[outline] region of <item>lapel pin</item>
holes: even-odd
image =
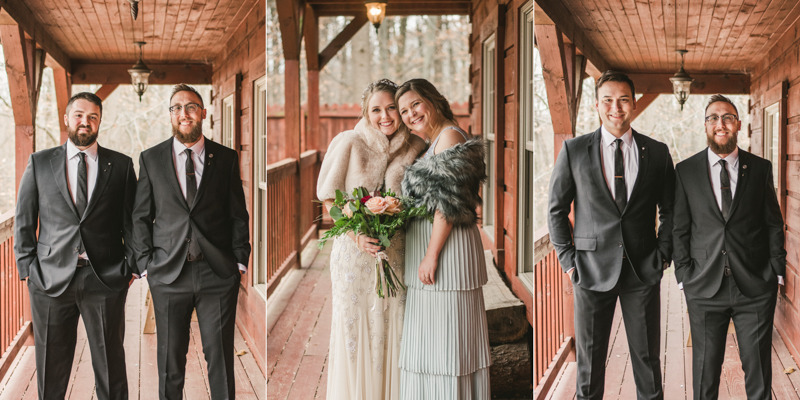
[[[213,158],[213,154],[209,154],[209,158]]]
[[[643,150],[647,149],[643,146],[642,149]]]
[[[743,165],[743,169],[747,169],[747,165]]]

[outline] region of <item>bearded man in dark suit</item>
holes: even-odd
[[[148,277],[156,318],[160,399],[182,399],[192,311],[196,308],[203,349],[207,363],[211,396],[214,400],[235,398],[233,347],[236,309],[241,274],[246,272],[250,254],[249,221],[240,174],[238,152],[202,137],[202,121],[207,116],[202,98],[193,87],[182,84],[173,89],[169,108],[173,129],[173,137],[141,153],[139,178],[133,217],[135,241],[139,270]]]
[[[783,219],[774,187],[772,166],[769,161],[738,148],[737,137],[741,124],[736,106],[725,96],[713,95],[705,110],[705,126],[708,148],[676,165],[675,215],[673,228],[675,275],[685,295],[689,314],[693,347],[693,389],[695,399],[717,399],[729,321],[733,318],[745,379],[747,399],[771,399],[771,350],[773,322],[778,290],[785,274],[786,254],[784,247]]]
[[[136,178],[131,158],[101,146],[96,141],[102,114],[102,101],[93,93],[78,93],[69,100],[64,117],[70,139],[63,145],[31,154],[19,186],[15,220],[15,254],[20,278],[27,281],[31,303],[36,359],[38,393],[40,399],[65,399],[74,356],[79,318],[83,317],[90,349],[98,399],[128,399],[128,391],[123,343],[125,327],[125,301],[136,265],[131,246],[132,232],[131,214],[135,194]]]

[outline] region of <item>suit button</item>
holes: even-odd
[[[621,242],[619,242],[618,245],[619,247],[623,247],[623,243]]]
[[[79,247],[76,247],[74,250],[75,253],[77,254],[79,251]]]
[[[190,238],[186,238],[185,240],[188,244],[191,240]]]
[[[727,253],[725,252],[727,251],[723,250],[721,252],[723,255]]]

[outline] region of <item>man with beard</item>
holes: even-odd
[[[249,261],[249,220],[241,181],[238,153],[202,136],[202,120],[207,117],[203,101],[197,90],[181,83],[173,88],[169,106],[174,137],[141,153],[140,172],[133,215],[135,236],[134,243],[139,268],[143,276],[147,276],[153,300],[157,332],[157,359],[159,375],[159,395],[161,399],[182,399],[192,311],[196,309],[207,367],[211,399],[235,399],[233,349],[235,320],[239,283]]]
[[[660,338],[660,283],[664,269],[669,266],[672,250],[671,233],[674,173],[672,160],[667,146],[633,130],[631,124],[636,107],[634,84],[624,73],[606,70],[597,82],[595,107],[603,124],[595,132],[565,141],[557,159],[551,178],[548,222],[551,241],[556,249],[563,271],[570,275],[574,288],[577,374],[576,397],[580,400],[603,398],[607,353],[616,305],[619,300],[627,335],[637,399],[663,399],[659,346]],[[569,216],[574,205],[574,230]],[[657,215],[661,223],[656,230]]]
[[[745,387],[748,399],[769,399],[771,395],[772,363],[771,352],[773,323],[778,287],[785,273],[786,255],[784,244],[783,221],[774,186],[771,163],[737,147],[737,134],[741,126],[737,109],[731,100],[721,95],[713,95],[705,111],[705,126],[708,148],[676,165],[676,190],[673,234],[675,275],[686,296],[693,342],[693,390],[695,399],[717,399],[729,321],[733,318],[742,366],[745,373]]]
[[[131,246],[132,236],[131,212],[133,207],[136,185],[136,178],[131,158],[98,145],[96,141],[102,113],[102,100],[92,93],[78,93],[69,100],[64,118],[70,137],[64,145],[34,153],[30,157],[19,186],[14,228],[15,232],[14,249],[20,278],[27,281],[31,303],[36,360],[38,393],[40,399],[65,399],[75,350],[79,317],[83,318],[90,349],[98,399],[128,399],[128,393],[124,347],[125,301],[136,265]]]

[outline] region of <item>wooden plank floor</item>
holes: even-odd
[[[304,275],[272,328],[267,332],[267,385],[270,399],[281,400],[289,399],[306,400],[326,397],[327,379],[327,360],[331,323],[331,311],[330,296],[331,288],[329,264],[331,244],[330,243],[317,253],[313,260],[299,269]]]
[[[125,344],[129,393],[129,398],[143,400],[158,399],[158,379],[156,355],[156,334],[141,334],[145,321],[147,309],[144,305],[147,289],[144,279],[135,281],[129,291],[126,307],[126,321]],[[36,399],[38,395],[36,380],[34,352],[33,346],[24,346],[16,358],[10,371],[0,383],[0,400],[21,400]],[[266,400],[266,389],[263,376],[237,327],[235,333],[235,349],[238,354],[235,358],[236,399],[253,400]],[[89,347],[87,342],[83,323],[79,323],[78,338],[67,396],[69,400],[97,399],[94,390],[94,379]],[[208,390],[207,367],[203,354],[197,322],[192,322],[192,331],[189,352],[187,356],[186,381],[184,391],[184,398],[190,400],[201,399],[211,399]]]
[[[685,347],[689,336],[689,323],[684,295],[677,287],[671,267],[666,272],[662,281],[661,304],[662,333],[661,338],[661,359],[665,400],[692,399],[692,347]],[[605,384],[604,400],[620,399],[625,400],[636,398],[625,329],[618,303],[613,322],[612,337],[609,346]],[[772,361],[773,372],[772,397],[777,400],[800,399],[800,373],[796,364],[779,334],[773,330]],[[746,399],[744,384],[744,375],[741,366],[735,334],[728,334],[719,394],[719,400]],[[575,399],[575,385],[577,369],[575,361],[566,364],[558,374],[556,381],[546,397],[547,400]],[[789,374],[782,372],[787,368],[793,368],[796,372]]]

